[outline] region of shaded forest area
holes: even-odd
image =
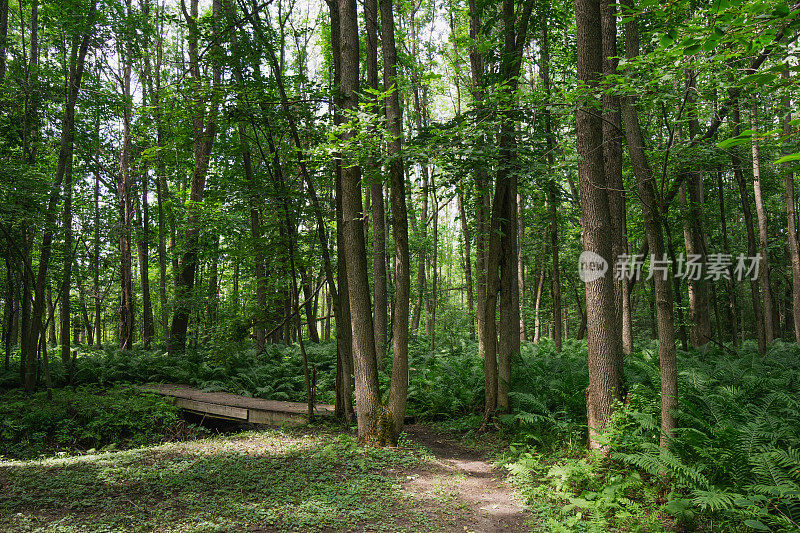
[[[550,531],[664,530],[793,531],[800,529],[800,264],[795,176],[800,171],[798,94],[800,3],[784,0],[679,0],[665,4],[651,0],[325,0],[179,0],[0,0],[0,294],[2,343],[0,455],[21,460],[112,446],[134,447],[205,436],[208,430],[180,420],[174,407],[126,386],[162,381],[306,405],[311,423],[315,403],[332,403],[343,428],[357,427],[355,442],[325,429],[314,446],[332,446],[348,457],[364,445],[399,449],[373,453],[375,461],[419,463],[403,425],[409,415],[467,440],[492,442],[489,452],[524,499],[533,526]],[[278,494],[269,527],[298,530],[363,524],[344,506],[332,522],[294,523]],[[24,494],[18,463],[0,461],[0,482]],[[0,498],[0,510],[29,512],[25,499]],[[228,508],[224,530],[253,525]],[[34,532],[35,526],[0,516],[0,526]],[[395,523],[377,513],[367,523]]]

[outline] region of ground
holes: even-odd
[[[288,531],[400,531],[461,532],[530,531],[521,502],[482,451],[454,442],[459,437],[439,432],[425,425],[412,425],[396,450],[358,447],[352,435],[332,428],[265,429],[134,450],[30,461],[0,461],[0,531],[39,532],[142,532],[241,532],[266,533]]]

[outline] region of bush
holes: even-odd
[[[75,392],[69,389],[57,389],[53,391],[53,401],[49,402],[44,391],[28,396],[17,390],[8,392],[0,396],[0,455],[16,458],[32,458],[61,451],[136,447],[162,442],[172,437],[181,426],[178,409],[166,399],[126,387],[104,390],[95,386],[79,387]]]

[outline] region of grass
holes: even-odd
[[[272,429],[124,451],[35,460],[0,462],[0,531],[38,532],[119,531],[207,532],[238,531],[448,531],[464,511],[442,481],[440,494],[432,501],[423,501],[404,490],[408,473],[430,467],[433,461],[420,447],[405,445],[395,449],[357,447],[353,436],[323,428]]]

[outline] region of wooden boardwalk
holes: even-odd
[[[148,384],[138,388],[173,398],[176,405],[184,410],[210,417],[266,425],[299,425],[307,422],[307,404],[301,403],[259,399],[221,392],[205,392],[188,386],[171,384]],[[334,405],[315,404],[314,416],[334,417]]]

